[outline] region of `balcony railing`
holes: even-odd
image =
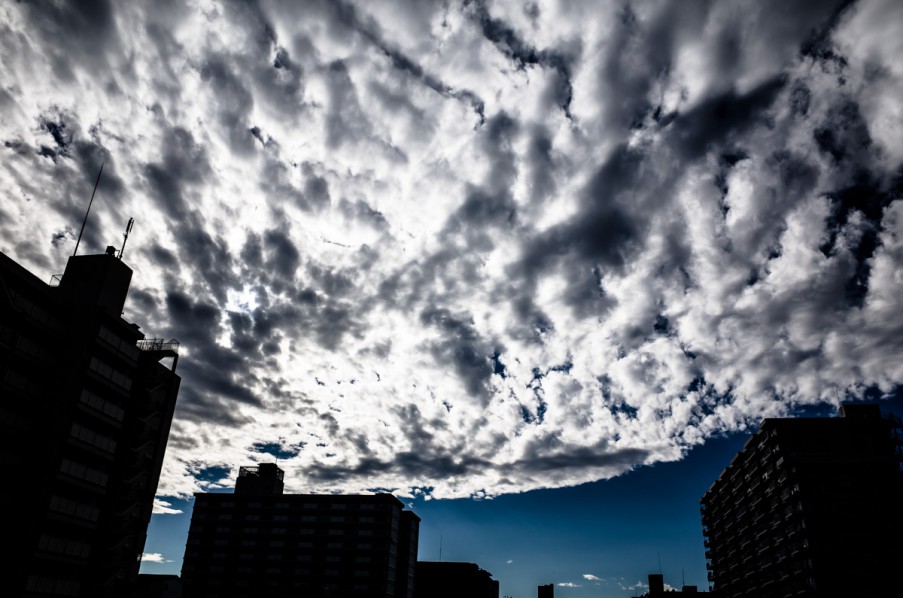
[[[152,339],[146,339],[137,341],[136,346],[143,351],[170,351],[178,353],[179,343],[176,339],[167,340],[154,338]]]

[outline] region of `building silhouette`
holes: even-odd
[[[106,254],[71,257],[58,285],[45,284],[7,256],[0,253],[0,462],[4,479],[0,493],[0,512],[4,518],[0,572],[4,596],[50,596],[121,597],[137,574],[180,382],[176,374],[177,342],[147,341],[138,326],[121,318],[133,271],[109,247]]]
[[[416,598],[499,598],[499,584],[497,580],[492,579],[491,573],[482,569],[476,563],[436,561],[417,561],[416,566],[416,590],[414,594]]]
[[[655,598],[659,597],[664,598],[694,595],[708,595],[708,592],[698,592],[697,586],[693,585],[683,585],[681,590],[665,590],[664,578],[662,574],[656,573],[648,575],[648,581],[649,591],[641,596],[641,598]]]
[[[538,585],[538,598],[554,598],[554,584],[546,584],[544,585]]]
[[[903,535],[903,479],[901,475],[901,419],[882,415],[877,404],[843,404],[838,418],[766,419],[701,500],[708,572],[717,597],[757,596],[762,598],[792,596],[899,596],[898,568],[903,561],[900,540]]]
[[[283,494],[283,472],[273,462],[240,468],[234,493],[196,493],[182,570],[183,595],[187,597],[266,597],[301,596],[312,598],[413,598],[420,519],[391,494],[343,495]]]

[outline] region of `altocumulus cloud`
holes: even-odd
[[[291,491],[362,491],[380,487],[411,496],[481,497],[608,478],[644,464],[674,460],[709,437],[808,405],[892,390],[902,381],[903,129],[898,99],[903,95],[903,4],[889,1],[794,3],[752,0],[711,3],[437,1],[321,2],[111,3],[6,3],[0,6],[0,249],[46,279],[64,268],[100,165],[106,166],[81,250],[95,252],[117,242],[129,216],[137,220],[124,258],[136,270],[125,315],[153,336],[180,339],[183,384],[159,490],[160,496],[183,496],[201,488],[229,485],[236,465],[278,458]]]

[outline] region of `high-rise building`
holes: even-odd
[[[551,584],[538,585],[538,598],[554,598],[554,586],[555,585]]]
[[[418,561],[416,567],[416,586],[415,597],[420,598],[499,598],[499,582],[492,578],[491,574],[474,563],[462,562],[434,561]]]
[[[414,598],[414,576],[419,534],[419,518],[391,494],[355,495],[283,494],[283,472],[273,462],[240,468],[234,493],[196,493],[182,571],[183,588],[185,597],[260,597],[304,596],[311,598]]]
[[[701,500],[707,564],[714,592],[719,598],[807,596],[887,596],[899,594],[899,566],[903,559],[900,540],[903,535],[903,475],[901,471],[901,421],[892,415],[882,416],[878,404],[843,404],[840,418],[765,419]]]
[[[4,596],[81,596],[95,598],[124,596],[126,586],[136,578],[180,383],[175,371],[178,343],[145,339],[138,326],[121,318],[133,271],[109,248],[106,254],[71,257],[58,285],[46,284],[8,257],[0,253],[0,466],[3,472],[0,500],[3,521],[0,585]]]

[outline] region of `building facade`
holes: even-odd
[[[5,519],[1,561],[4,596],[121,597],[137,575],[180,382],[175,372],[177,342],[147,341],[138,326],[121,317],[133,272],[109,248],[106,254],[71,257],[59,285],[47,285],[5,255],[0,254],[0,414],[0,462],[5,478],[0,493],[0,512]]]
[[[391,494],[343,495],[283,494],[283,472],[274,464],[261,464],[255,467],[241,467],[234,493],[196,493],[182,571],[183,592],[186,597],[275,597],[302,596],[312,598],[413,598],[415,565],[419,538],[419,518]]]
[[[898,569],[903,557],[899,540],[903,535],[903,479],[901,471],[901,419],[882,415],[878,404],[843,404],[839,418],[766,419],[701,500],[707,564],[714,593],[720,598],[808,596],[890,596],[899,593]]]
[[[491,574],[474,563],[437,561],[418,561],[416,568],[416,586],[415,597],[423,598],[499,598],[499,582],[493,579]]]

